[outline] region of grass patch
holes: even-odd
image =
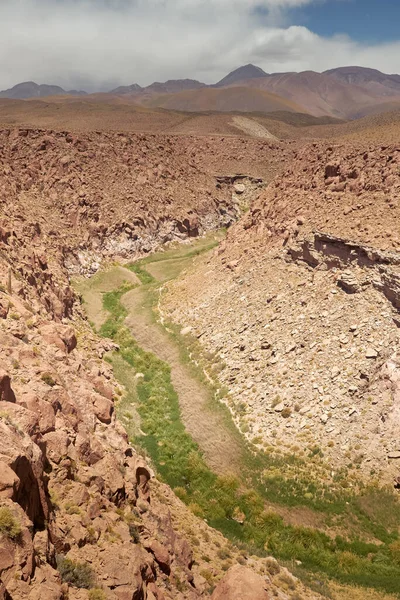
[[[142,263],[142,261],[139,261],[127,266],[129,267],[128,268],[137,275],[143,285],[151,284],[156,282],[155,278],[143,268]]]
[[[162,479],[179,491],[179,496],[195,513],[235,542],[241,541],[261,556],[271,554],[287,561],[299,561],[312,573],[322,573],[341,582],[361,585],[396,593],[400,591],[400,569],[397,559],[397,532],[386,528],[367,514],[367,507],[341,485],[340,473],[333,486],[320,484],[315,480],[311,480],[304,463],[295,457],[275,457],[271,455],[254,455],[247,448],[245,466],[241,478],[217,476],[206,464],[199,448],[185,429],[181,420],[178,398],[172,384],[169,366],[152,354],[144,351],[136,342],[123,324],[127,312],[120,301],[127,289],[122,288],[104,295],[104,308],[111,314],[100,332],[113,338],[120,348],[120,358],[137,373],[143,373],[134,390],[127,388],[141,417],[141,427],[145,435],[136,437],[133,441],[141,446],[151,456]],[[373,528],[383,544],[367,544],[355,537],[348,540],[338,537],[333,539],[317,529],[287,525],[279,515],[265,509],[266,501],[272,501],[287,505],[308,506],[334,516],[346,515],[351,510],[368,532]],[[239,523],[233,518],[239,513],[244,515],[243,523]],[[376,488],[373,493],[377,499],[382,499],[382,491]],[[399,510],[398,503],[392,499],[392,506]],[[366,490],[364,496],[368,497],[373,491]]]

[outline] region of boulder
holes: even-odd
[[[94,410],[97,418],[103,423],[110,424],[111,422],[112,416],[114,409],[113,402],[109,400],[105,397],[97,393],[93,393],[92,399]]]
[[[144,542],[144,547],[152,553],[161,570],[169,576],[171,569],[171,558],[169,553],[166,547],[161,544],[158,540],[152,539],[145,543]]]
[[[230,569],[219,583],[211,596],[212,600],[272,600],[272,595],[269,591],[270,587],[266,579],[245,566],[236,565]]]
[[[45,434],[55,429],[55,412],[53,407],[50,402],[48,402],[31,393],[27,393],[20,396],[17,401],[19,405],[24,407],[38,416],[38,424],[40,433]]]
[[[68,456],[68,448],[70,444],[70,440],[67,434],[61,430],[50,432],[43,436],[43,441],[45,442],[46,454],[47,458],[54,463],[59,464],[62,460]]]
[[[19,479],[13,470],[4,462],[0,460],[0,500],[7,498],[13,498],[18,489],[19,483]]]
[[[357,279],[352,272],[348,271],[344,271],[339,277],[337,282],[339,287],[341,287],[345,292],[349,294],[353,294],[361,291],[360,285]]]
[[[244,184],[241,184],[239,183],[234,185],[234,189],[237,194],[239,194],[239,195],[244,193],[246,188]]]
[[[0,368],[0,400],[13,403],[16,401],[15,395],[11,387],[11,381],[10,377],[7,372]]]
[[[68,353],[72,352],[76,348],[77,342],[76,336],[72,327],[54,323],[50,323],[40,327],[40,332],[47,343],[57,346],[59,349]]]
[[[0,418],[0,460],[14,472],[19,481],[15,485],[12,499],[24,509],[29,519],[33,522],[35,526],[41,528],[49,517],[44,472],[44,458],[41,450],[38,445],[34,443],[25,430],[26,423],[18,421],[18,415],[14,414],[10,418],[10,425]],[[11,482],[9,470],[5,474],[6,480],[3,485],[8,486]],[[13,405],[7,405],[22,410],[26,410],[21,407]],[[6,490],[10,488],[4,488],[5,495],[10,494]]]

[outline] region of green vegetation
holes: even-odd
[[[69,559],[60,555],[56,557],[57,567],[63,582],[68,583],[75,587],[83,589],[90,589],[94,587],[94,574],[90,566],[85,563],[80,563]]]
[[[106,596],[104,591],[102,589],[98,588],[94,588],[90,590],[88,594],[88,599],[91,600],[106,600]]]
[[[152,275],[145,270],[142,266],[141,262],[138,261],[138,262],[131,265],[130,264],[128,268],[138,276],[140,280],[143,285],[154,283],[156,281]]]
[[[101,328],[101,334],[114,340],[121,349],[109,357],[116,377],[126,392],[117,404],[117,412],[132,441],[151,457],[160,477],[167,482],[195,514],[205,519],[245,551],[263,556],[271,554],[284,561],[304,580],[312,583],[317,591],[325,591],[327,578],[395,593],[400,591],[400,542],[398,532],[400,505],[392,490],[364,486],[354,479],[350,481],[347,469],[338,470],[333,478],[327,478],[321,450],[317,445],[308,456],[282,455],[270,449],[263,452],[247,445],[234,426],[227,408],[215,398],[215,391],[205,379],[201,368],[193,367],[192,356],[201,364],[198,342],[193,336],[180,337],[179,328],[168,323],[169,334],[180,349],[182,361],[190,364],[197,377],[210,387],[211,410],[223,410],[237,444],[240,465],[237,476],[219,476],[208,467],[199,448],[183,426],[177,395],[172,384],[169,366],[152,354],[143,351],[123,323],[128,313],[121,301],[122,296],[133,287],[131,282],[103,295],[103,306],[109,316]],[[174,249],[148,257],[128,267],[138,276],[144,287],[148,310],[158,301],[157,285],[176,276],[188,263],[188,259],[215,245],[216,241],[203,240],[201,246]],[[346,536],[332,538],[319,529],[289,525],[275,512],[265,508],[272,503],[277,506],[308,508],[316,517],[316,527],[334,529],[346,532]],[[207,364],[213,364],[212,374],[216,376],[221,367],[218,357],[209,356]],[[139,533],[132,519],[132,541],[136,542]],[[224,397],[227,391],[219,390],[218,397]]]
[[[16,541],[20,535],[22,530],[20,525],[10,509],[7,507],[0,507],[0,533],[9,539]]]
[[[54,387],[56,384],[56,382],[50,373],[46,372],[41,375],[41,377],[42,381],[51,387]]]
[[[186,431],[181,421],[178,398],[171,381],[169,366],[152,354],[141,349],[123,324],[127,312],[119,300],[126,291],[126,287],[104,295],[104,307],[111,315],[100,332],[114,339],[120,347],[120,357],[136,371],[145,375],[137,381],[136,391],[128,390],[132,398],[136,396],[137,408],[141,418],[141,427],[145,435],[133,440],[151,456],[161,477],[173,488],[194,513],[203,518],[233,541],[241,541],[261,555],[270,554],[285,560],[298,560],[310,571],[321,572],[344,583],[351,583],[372,587],[394,593],[400,590],[400,571],[397,554],[398,535],[395,527],[390,531],[366,512],[372,501],[384,498],[390,503],[390,512],[400,519],[400,508],[394,496],[377,488],[363,490],[363,497],[354,496],[339,484],[331,489],[308,478],[302,462],[294,457],[279,458],[268,455],[254,455],[247,449],[242,479],[231,476],[218,476],[208,468],[197,445]],[[279,515],[264,508],[267,500],[291,506],[307,505],[334,516],[352,513],[368,533],[372,533],[381,540],[381,544],[366,543],[357,538],[346,540],[338,536],[334,540],[320,530],[287,525]],[[246,517],[241,525],[232,518],[239,512]]]

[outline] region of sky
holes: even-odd
[[[197,79],[206,83],[215,83],[235,68],[248,63],[256,64],[269,73],[276,72],[312,70],[321,71],[339,66],[355,65],[376,68],[388,73],[400,73],[400,0],[0,0],[0,90],[24,81],[62,85],[66,89],[83,89],[87,91],[102,91],[134,83],[147,86],[154,81],[183,78]]]

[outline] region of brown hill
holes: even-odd
[[[349,84],[353,84],[364,88],[368,90],[379,92],[383,95],[390,95],[393,91],[400,92],[400,75],[393,75],[385,74],[375,69],[363,68],[365,67],[350,66],[352,67],[344,67],[328,70],[322,73],[338,80]]]
[[[110,91],[110,94],[114,95],[120,95],[136,93],[141,91],[144,89],[139,85],[135,83],[127,86],[120,86]]]
[[[67,92],[62,88],[58,86],[45,84],[39,85],[33,82],[26,82],[15,85],[13,88],[0,92],[0,98],[21,99],[44,97],[60,95],[71,95],[76,96],[85,95],[87,92],[72,90]]]
[[[371,115],[355,120],[333,125],[325,124],[317,125],[314,127],[304,127],[299,132],[300,137],[336,139],[346,142],[352,141],[362,143],[385,144],[392,144],[397,143],[400,135],[400,109]]]
[[[282,110],[292,112],[307,112],[301,105],[263,90],[259,90],[243,86],[217,89],[211,88],[203,88],[199,90],[183,92],[178,94],[156,97],[147,102],[148,106],[164,108],[170,110],[178,110],[188,112],[203,112],[207,111],[228,112],[258,112],[265,113]]]
[[[155,82],[145,88],[146,93],[162,94],[166,94],[177,93],[188,90],[193,90],[200,89],[207,86],[205,84],[195,80],[189,79],[185,79],[181,80],[169,80],[163,83]]]
[[[147,108],[133,102],[125,96],[119,98],[106,95],[100,95],[77,99],[60,97],[43,100],[0,100],[0,123],[6,126],[22,125],[33,128],[37,127],[81,131],[119,131],[160,133],[165,132],[178,134],[243,136],[247,137],[252,135],[234,122],[234,114],[210,113],[186,113]],[[284,123],[289,113],[283,112],[280,121],[276,116],[271,120],[253,117],[250,113],[246,118],[272,133],[275,137],[295,137],[291,126]],[[296,120],[296,113],[291,113],[292,119]]]
[[[376,107],[381,105],[381,111],[386,110],[384,105],[390,102],[400,102],[400,94],[393,89],[390,96],[377,90],[367,90],[362,87],[341,81],[332,76],[311,71],[300,73],[287,73],[270,75],[263,78],[258,78],[241,82],[242,85],[269,91],[299,104],[312,114],[318,116],[328,115],[333,117],[345,119],[362,116],[372,110],[380,110]]]
[[[115,96],[144,105],[172,110],[203,112],[207,111],[228,112],[232,111],[264,113],[274,111],[287,110],[287,103],[278,107],[283,99],[295,104],[297,112],[309,113],[315,116],[329,116],[341,119],[356,119],[369,115],[396,109],[400,104],[400,75],[388,75],[376,70],[359,67],[343,67],[319,73],[312,71],[268,74],[259,67],[249,64],[234,70],[215,85],[208,85],[192,79],[169,80],[165,82],[156,82],[144,88],[135,83],[127,86],[121,86],[108,93],[96,94],[92,95],[98,100],[115,102]],[[65,96],[71,97],[86,94],[74,90],[67,92],[58,86],[38,85],[32,82],[19,84],[11,89],[0,93],[0,98],[20,99]],[[268,98],[259,94],[256,90],[272,93],[281,98]],[[291,105],[288,110],[294,110]]]
[[[250,64],[243,66],[238,68],[231,72],[225,77],[216,84],[215,83],[215,87],[224,87],[237,84],[237,83],[245,80],[268,76],[261,68]]]

